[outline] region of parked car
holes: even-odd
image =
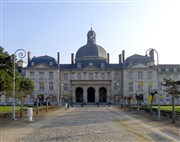
[[[0,106],[7,106],[9,104],[6,102],[0,102]]]
[[[8,101],[7,106],[13,106],[13,102],[9,102]],[[15,102],[15,105],[20,105],[20,103]]]
[[[36,101],[32,104],[35,106],[37,106],[37,101]],[[40,101],[39,103],[39,107],[41,105]]]

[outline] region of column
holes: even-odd
[[[75,102],[76,102],[75,90],[75,86],[73,84],[72,86],[72,95],[73,99],[72,97],[74,103]]]
[[[99,102],[99,86],[96,85],[95,90],[95,102]]]
[[[112,101],[112,97],[113,97],[110,90],[110,85],[107,85],[107,101]]]
[[[85,84],[83,87],[83,99],[86,104],[87,102],[87,86]]]

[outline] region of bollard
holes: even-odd
[[[33,121],[33,108],[29,108],[28,107],[27,112],[28,121]]]
[[[68,106],[67,102],[65,105],[65,109],[67,110]]]

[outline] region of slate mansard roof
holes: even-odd
[[[69,64],[60,64],[58,65],[57,61],[52,57],[45,55],[46,56],[34,57],[32,58],[27,67],[29,67],[33,65],[40,64],[44,64],[52,67],[56,67],[56,68],[60,67],[60,69],[65,70],[82,69],[90,65],[91,65],[97,68],[98,69],[105,69],[116,70],[124,68],[127,68],[140,63],[146,65],[147,65],[147,62],[152,61],[152,58],[150,56],[144,55],[146,56],[135,54],[127,58],[123,63],[111,64],[107,61],[109,60],[108,57],[107,53],[104,48],[96,44],[96,33],[91,29],[87,34],[87,44],[81,47],[77,50],[75,59],[75,63]]]
[[[27,67],[36,66],[34,65],[40,64],[44,64],[48,66],[54,67],[58,67],[58,64],[56,60],[52,57],[45,55],[46,56],[33,57],[30,62],[29,62]]]
[[[124,63],[124,67],[126,67],[134,65],[139,63],[146,64],[148,64],[146,63],[151,61],[151,58],[146,55],[144,56],[136,54],[135,54],[131,56],[126,59]]]

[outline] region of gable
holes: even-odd
[[[49,68],[47,69],[52,68],[50,66],[43,64],[37,64],[33,66],[30,67],[34,68],[39,69],[45,68]]]
[[[130,67],[131,68],[147,68],[149,67],[141,63],[137,64],[136,64]]]
[[[95,71],[99,69],[94,66],[90,65],[86,67],[82,70],[88,70]]]

